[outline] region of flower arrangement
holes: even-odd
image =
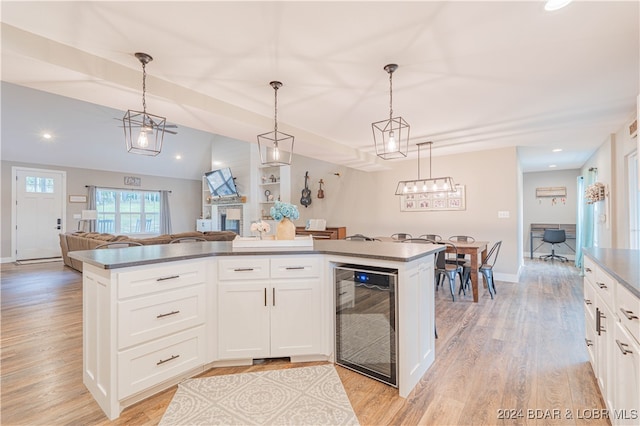
[[[270,212],[271,217],[275,220],[280,221],[284,218],[288,218],[291,220],[295,220],[299,218],[299,212],[297,206],[286,202],[276,201],[273,207],[271,207]]]
[[[270,226],[267,222],[260,220],[262,221],[255,222],[251,224],[250,230],[253,232],[258,232],[261,239],[264,233],[268,233],[270,230]]]
[[[588,204],[592,204],[596,202],[604,200],[605,196],[605,186],[601,183],[597,182],[588,186],[585,191],[585,197]]]

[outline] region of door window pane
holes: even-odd
[[[33,193],[54,193],[54,178],[49,178],[29,176],[25,180],[25,187],[26,192]]]

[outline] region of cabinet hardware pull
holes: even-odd
[[[589,268],[587,267],[586,266],[585,271],[590,273],[591,272],[593,271]]]
[[[592,346],[593,344],[591,340],[585,338],[586,346]]]
[[[591,305],[592,303],[590,299],[584,299],[586,305]]]
[[[272,288],[272,300],[273,298],[272,303],[274,307],[276,303],[275,300],[275,288]]]
[[[306,268],[303,266],[297,266],[295,267],[286,267],[286,270],[302,270]]]
[[[252,271],[255,269],[253,268],[236,268],[235,267],[234,272],[239,272]]]
[[[598,285],[600,289],[604,289],[608,288],[606,284],[602,282],[597,282],[596,284]]]
[[[171,275],[173,276],[161,277],[156,279],[158,282],[167,280],[176,279],[180,277],[179,275]]]
[[[157,315],[156,319],[157,318],[161,318],[173,315],[180,313],[179,309],[178,311],[174,311],[167,313]]]
[[[625,310],[624,308],[620,308],[620,310],[625,316],[628,320],[638,319],[638,316],[634,315],[632,311]]]
[[[264,288],[264,305],[266,308],[267,304],[267,288]]]
[[[596,307],[596,319],[595,330],[599,336],[600,334],[601,336],[601,313],[598,307]]]
[[[342,292],[337,295],[340,296],[347,294],[346,290],[345,292]]]
[[[179,357],[181,355],[173,355],[169,358],[164,360],[160,360],[160,361],[156,363],[156,365],[160,365],[175,359]]]
[[[628,344],[623,343],[616,339],[616,342],[623,355],[631,354],[634,352],[628,349]]]

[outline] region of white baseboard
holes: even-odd
[[[15,257],[8,257],[4,258],[0,258],[0,263],[10,263],[15,262]]]

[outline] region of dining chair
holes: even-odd
[[[391,237],[394,240],[402,240],[411,239],[412,237],[412,235],[408,233],[394,233],[396,234],[392,234]]]
[[[447,246],[447,250],[438,252],[436,256],[435,274],[436,276],[436,291],[442,278],[447,276],[453,302],[455,299],[455,295],[454,291],[456,276],[461,276],[461,285],[462,287],[463,267],[455,262],[447,262],[447,251],[449,249],[453,259],[457,258],[458,253],[455,244],[448,242],[441,241],[436,243]]]
[[[437,241],[442,241],[442,237],[440,235],[436,234],[424,234],[422,235],[421,235],[417,238],[423,238],[434,241],[439,242]]]
[[[143,246],[143,244],[138,242],[130,241],[114,241],[112,242],[108,242],[97,245],[94,249],[111,249],[131,247],[138,246]]]
[[[180,243],[203,242],[204,242],[208,241],[206,239],[202,237],[198,237],[194,236],[195,237],[181,237],[173,239],[169,242],[169,244]]]
[[[493,267],[497,260],[502,241],[498,241],[493,246],[483,260],[478,272],[481,273],[486,284],[492,300],[496,292],[493,274]],[[465,295],[469,285],[471,270],[471,265],[469,263],[463,267],[463,280],[461,286],[461,290]]]
[[[380,241],[380,240],[376,238],[370,237],[360,234],[356,234],[345,237],[344,240],[359,241]]]
[[[461,242],[468,243],[475,242],[475,238],[470,236],[462,235],[458,235],[454,236],[450,236],[448,240],[451,242]],[[448,260],[450,262],[455,262],[463,266],[468,260],[464,253],[459,253],[456,259]]]

